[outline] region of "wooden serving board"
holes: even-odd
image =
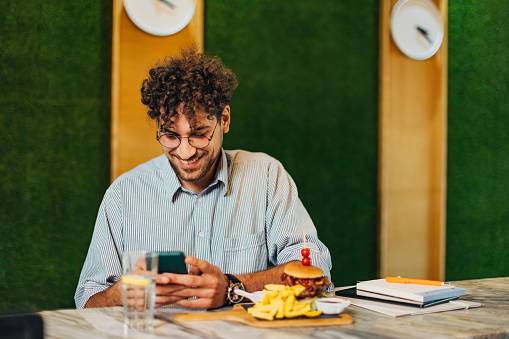
[[[271,321],[258,319],[250,315],[242,305],[236,304],[232,310],[215,312],[195,313],[185,313],[175,314],[175,320],[180,322],[197,321],[225,320],[230,321],[240,322],[254,327],[265,328],[290,327],[314,327],[321,326],[344,325],[353,323],[353,320],[351,316],[345,313],[331,316],[327,315],[323,315],[313,318],[306,318],[276,319]]]

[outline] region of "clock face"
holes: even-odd
[[[159,36],[167,36],[179,32],[189,23],[193,16],[196,6],[196,0],[123,0],[125,9],[129,17],[135,25],[147,33]]]
[[[403,54],[411,58],[417,60],[424,60],[429,58],[435,54],[440,47],[443,40],[444,32],[442,17],[433,2],[426,0],[399,0],[393,8],[391,14],[390,27],[392,36],[396,44]]]

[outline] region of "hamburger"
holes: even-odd
[[[285,285],[290,286],[300,285],[304,287],[304,289],[301,293],[297,295],[298,298],[311,297],[324,293],[329,285],[328,278],[323,275],[323,270],[315,266],[310,265],[305,267],[301,262],[291,262],[285,265],[284,272],[281,276],[281,279]]]

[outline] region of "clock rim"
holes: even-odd
[[[155,28],[148,23],[142,20],[132,8],[130,4],[131,1],[140,1],[138,0],[122,0],[124,8],[128,16],[133,23],[139,28],[143,31],[152,35],[159,36],[168,36],[176,33],[180,31],[186,27],[192,19],[196,10],[196,0],[188,0],[193,4],[187,12],[185,16],[179,24],[171,27],[172,28],[161,29]]]
[[[436,5],[431,0],[398,0],[392,9],[390,19],[390,30],[393,40],[401,52],[408,57],[417,60],[425,60],[431,58],[440,49],[444,36],[444,26],[443,19]],[[398,32],[395,27],[395,21],[397,20],[397,16],[401,8],[405,5],[415,3],[420,2],[425,3],[432,12],[432,15],[436,20],[438,24],[438,34],[432,46],[425,52],[415,52],[405,46],[397,37]]]

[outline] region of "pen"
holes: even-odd
[[[390,283],[395,283],[412,284],[429,285],[440,286],[447,285],[447,283],[440,281],[429,280],[421,279],[404,278],[400,277],[386,277],[386,281]]]

